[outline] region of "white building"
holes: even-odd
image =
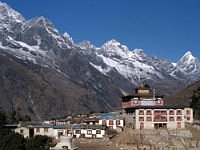
[[[82,137],[83,138],[103,138],[105,135],[105,131],[106,127],[105,126],[95,125],[71,125],[67,127],[67,136],[73,136],[74,138],[78,138]]]
[[[101,116],[99,118],[99,125],[105,126],[110,128],[113,129],[120,129],[122,130],[124,126],[124,120],[122,116],[118,116],[115,114],[101,114]]]
[[[177,129],[181,129],[185,128],[185,124],[186,122],[191,123],[193,122],[193,112],[191,108],[187,108],[180,106],[173,107],[168,106],[158,107],[153,106],[151,107],[147,106],[149,107],[141,107],[135,110],[135,129],[147,129],[162,128]]]
[[[129,117],[126,118],[131,118],[132,116],[132,120],[135,129],[149,129],[160,128],[177,129],[181,129],[185,128],[185,123],[192,123],[193,121],[193,111],[192,109],[185,106],[179,105],[169,106],[171,105],[165,105],[165,100],[164,102],[163,96],[159,96],[155,95],[155,91],[154,90],[151,94],[150,88],[144,87],[140,87],[135,90],[135,94],[122,97],[122,104],[123,114]]]
[[[14,130],[16,134],[17,133],[18,133],[24,136],[24,138],[26,138],[30,137],[30,129],[27,127],[18,127]]]
[[[39,135],[51,137],[57,137],[58,135],[57,136],[56,132],[53,127],[54,127],[54,125],[50,123],[46,124],[34,125],[32,127],[34,130],[34,136]]]

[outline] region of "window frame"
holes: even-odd
[[[113,126],[114,125],[114,121],[113,120],[109,120],[109,126]]]
[[[36,128],[36,133],[40,133],[40,128]]]
[[[92,130],[90,129],[87,130],[87,135],[92,135]]]
[[[99,129],[97,129],[96,132],[96,134],[101,134],[101,130]]]
[[[49,129],[48,131],[48,128],[44,128],[44,133],[48,133]]]

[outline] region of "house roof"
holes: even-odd
[[[64,122],[71,121],[72,118],[60,118],[62,119],[58,119],[55,121],[60,122]]]
[[[84,129],[98,129],[105,130],[106,128],[106,126],[96,125],[88,125],[84,127],[86,128]]]
[[[49,124],[44,124],[36,125],[32,125],[33,128],[53,128],[55,126],[51,123],[47,123]]]
[[[130,95],[124,96],[122,97],[122,101],[129,101],[133,99],[134,98],[138,98],[140,100],[148,98],[153,100],[153,95],[151,94],[142,95],[138,94],[133,94],[135,95]],[[165,97],[162,95],[157,95],[154,97],[158,99],[159,98],[163,99]]]
[[[66,129],[66,125],[56,125],[52,127],[55,129]]]
[[[98,129],[105,130],[106,128],[106,126],[98,125],[88,125],[78,124],[74,124],[72,125],[68,125],[67,128],[70,129],[74,129],[72,130],[77,129],[94,129],[92,130]]]
[[[133,107],[125,108],[126,110],[135,109],[181,109],[188,108],[188,106],[182,105],[166,105],[162,106],[137,106]]]
[[[103,120],[101,119],[111,120],[115,120],[119,119],[122,120],[123,118],[123,117],[115,114],[105,113],[104,114],[100,114],[100,115],[99,119]]]
[[[18,126],[18,124],[7,124],[5,125],[4,126],[4,127],[9,128],[17,128]]]
[[[91,117],[86,117],[88,118],[84,118],[83,121],[84,122],[98,122],[99,119],[95,117],[89,118]]]

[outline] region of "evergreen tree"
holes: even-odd
[[[0,107],[0,128],[2,128],[6,123],[6,115],[1,109]]]
[[[190,105],[193,109],[194,113],[194,118],[196,119],[200,119],[200,86],[197,91],[194,91],[193,96],[192,94]]]
[[[26,147],[27,150],[49,150],[50,148],[51,146],[52,148],[52,139],[46,136],[36,135],[38,136],[32,137],[34,138],[30,138],[27,140]]]
[[[52,145],[52,139],[46,136],[36,136],[32,138],[26,139],[21,135],[12,131],[11,130],[4,127],[4,126],[6,123],[7,117],[6,119],[6,115],[0,108],[0,150],[49,150]],[[16,118],[16,112],[13,112],[7,116],[9,116],[8,121],[11,122],[16,123],[17,119]],[[29,117],[27,116],[26,115],[25,119],[29,120]]]

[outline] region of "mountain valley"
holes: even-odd
[[[34,18],[26,21],[22,15],[14,10],[6,4],[0,2],[0,94],[0,107],[7,111],[17,111],[22,114],[26,114],[34,120],[39,120],[49,118],[75,114],[105,111],[111,111],[115,109],[119,109],[121,104],[121,96],[132,93],[134,88],[143,84],[148,84],[160,94],[171,95],[179,91],[194,82],[200,80],[200,63],[198,58],[194,57],[190,51],[186,52],[182,58],[176,64],[165,59],[154,56],[149,56],[145,54],[144,50],[138,49],[131,50],[126,46],[114,39],[106,42],[100,48],[93,45],[88,41],[84,41],[80,43],[74,43],[72,38],[68,33],[60,34],[51,21],[44,17]]]

